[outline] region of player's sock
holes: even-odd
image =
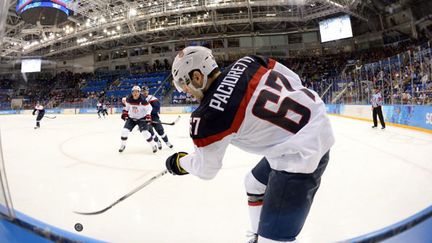
[[[163,149],[162,148],[162,144],[160,140],[157,140],[156,143],[159,150]]]
[[[157,143],[154,140],[154,138],[149,131],[145,130],[141,132],[144,136],[145,137],[147,142],[151,145],[153,153],[156,153],[158,149]]]
[[[122,136],[121,139],[121,146],[119,150],[119,152],[123,152],[125,148],[128,137],[124,136]]]
[[[153,153],[156,153],[158,151],[158,147],[156,143],[153,141],[151,141],[150,144],[151,144]]]
[[[266,190],[266,186],[256,179],[252,172],[249,172],[245,179],[245,185],[248,199],[249,213],[251,225],[252,232],[258,233],[258,229],[263,202],[265,190]]]
[[[159,136],[161,136],[161,137],[165,143],[168,142],[168,138],[166,134],[165,133]]]
[[[262,206],[262,200],[260,205],[254,205],[256,206],[251,205],[251,202],[249,202],[249,213],[251,222],[252,232],[258,232],[258,228],[259,222]]]
[[[258,241],[258,234],[249,231],[247,234],[248,239],[247,242],[248,243],[257,243]]]
[[[162,144],[158,137],[159,136],[154,135],[154,140],[156,143],[159,150],[163,149],[162,148]]]
[[[162,139],[169,148],[173,148],[173,145],[169,142],[168,137],[165,133],[162,135],[161,136]]]
[[[122,140],[124,139],[122,137],[121,146],[119,150],[119,152],[123,152],[126,146],[126,140]]]
[[[173,148],[173,145],[168,141],[167,140],[166,144],[169,148]]]

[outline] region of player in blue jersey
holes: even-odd
[[[283,242],[294,241],[302,229],[329,158],[329,151],[334,142],[334,137],[324,104],[317,93],[302,86],[299,76],[288,68],[272,59],[252,55],[241,58],[221,72],[210,50],[199,46],[186,48],[179,52],[173,63],[172,72],[174,84],[179,91],[190,93],[200,101],[200,105],[192,114],[190,120],[190,135],[195,145],[194,153],[178,152],[166,159],[166,166],[169,172],[176,175],[192,174],[206,180],[214,178],[221,168],[223,159],[227,146],[231,144],[249,152],[264,156],[245,178],[245,185],[248,198],[253,235],[251,242]]]
[[[165,132],[160,120],[159,114],[160,112],[160,104],[159,99],[152,95],[149,95],[149,90],[148,86],[143,86],[142,88],[142,92],[147,101],[151,104],[152,108],[151,116],[152,118],[152,125],[150,129],[154,129],[156,132],[170,149],[174,146],[169,142],[167,134]],[[155,136],[155,141],[158,145],[158,149],[162,149],[162,144],[158,138],[156,134]]]

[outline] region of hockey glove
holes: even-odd
[[[151,125],[152,121],[151,114],[150,116],[149,114],[145,116],[145,120],[147,123],[147,124]]]
[[[128,111],[124,110],[123,111],[121,117],[121,119],[126,120],[129,118]]]
[[[35,115],[36,111],[35,109],[32,113],[32,115]]]
[[[187,155],[187,153],[185,152],[177,152],[179,153],[175,153],[166,159],[166,165],[168,172],[169,172],[174,175],[185,175],[189,173],[181,167],[179,159]]]

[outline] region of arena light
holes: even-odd
[[[265,15],[268,17],[274,17],[277,15],[274,13],[270,13]]]
[[[334,2],[330,0],[327,0],[325,1],[331,4],[340,8],[341,8],[345,7],[340,4],[335,2]]]
[[[121,29],[121,26],[119,25],[117,25],[116,29],[119,30]]]
[[[132,17],[137,15],[137,10],[133,8],[132,7],[129,11],[129,17]]]

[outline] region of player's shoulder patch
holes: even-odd
[[[148,95],[150,96],[146,96],[148,97],[146,98],[148,102],[152,103],[155,102],[159,101],[158,98],[152,95]]]

